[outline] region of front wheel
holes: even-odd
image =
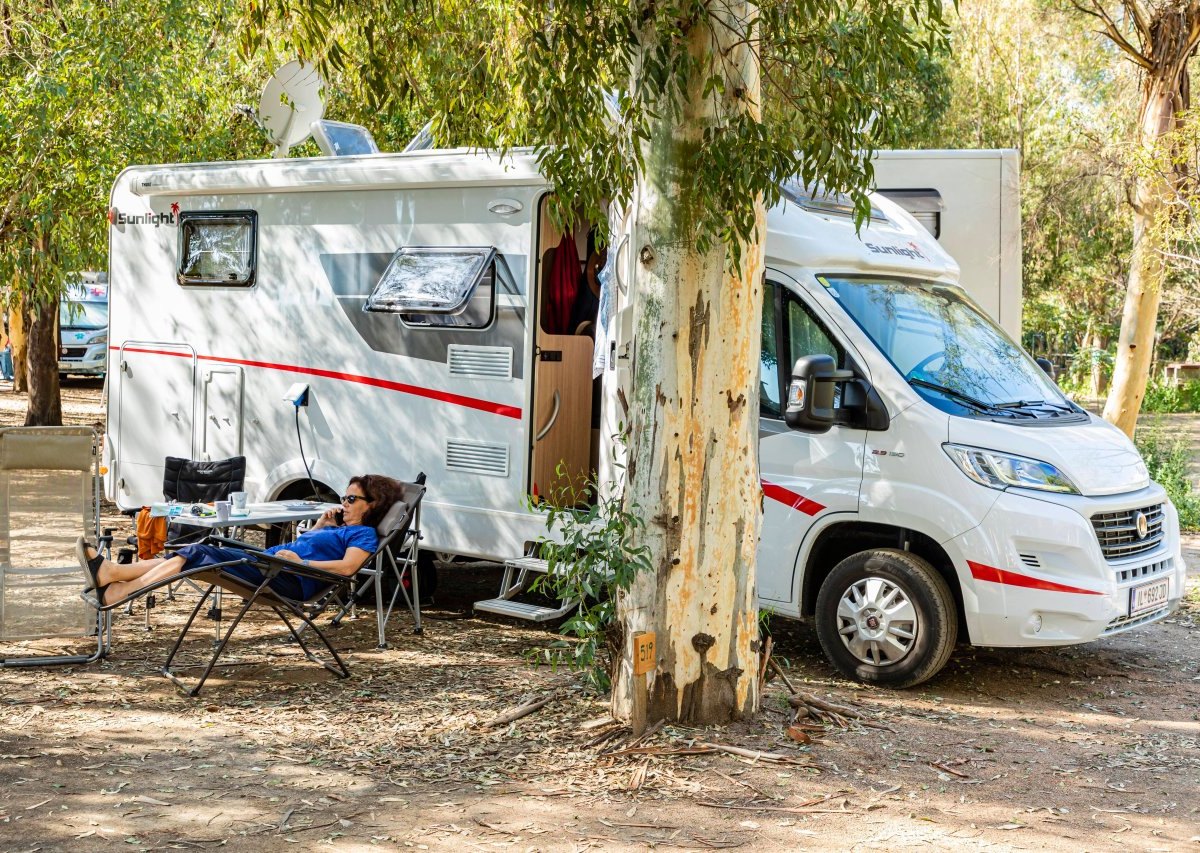
[[[837,565],[822,584],[817,597],[815,619],[817,634],[825,654],[840,673],[855,680],[897,688],[911,687],[930,679],[942,669],[952,653],[957,637],[957,617],[953,595],[944,578],[925,560],[907,551],[879,549],[854,554]]]

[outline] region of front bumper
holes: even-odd
[[[91,345],[79,356],[73,356],[60,357],[58,361],[58,369],[61,374],[104,375],[107,371],[107,344]]]
[[[1145,489],[1112,497],[1042,496],[1014,490],[1005,492],[978,526],[948,543],[958,566],[969,633],[973,644],[997,646],[1045,646],[1084,643],[1166,618],[1180,606],[1187,571],[1182,559],[1177,515],[1160,486],[1153,484]],[[1158,505],[1164,506],[1163,537],[1153,548],[1123,559],[1105,560],[1090,516]],[[1132,614],[1133,590],[1166,579],[1167,594],[1164,602]]]

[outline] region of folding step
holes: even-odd
[[[556,608],[552,607],[530,604],[499,598],[474,602],[474,610],[491,613],[517,619],[536,622],[544,622],[560,618],[566,615],[577,606],[577,602],[571,601],[565,603]]]
[[[510,567],[514,569],[543,574],[548,571],[549,565],[547,560],[531,556],[523,557],[506,560],[504,564],[506,568]]]

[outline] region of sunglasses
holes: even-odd
[[[368,497],[361,495],[345,495],[341,497],[341,501],[343,504],[352,505],[359,500],[367,503],[371,502]]]

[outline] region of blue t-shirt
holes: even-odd
[[[350,525],[346,526],[330,526],[302,533],[297,540],[267,549],[267,553],[272,554],[282,550],[290,550],[306,561],[331,561],[344,559],[348,548],[355,547],[370,553],[376,549],[378,542],[377,531],[372,527],[361,525]],[[306,598],[316,592],[321,585],[320,581],[308,578],[300,578]]]

